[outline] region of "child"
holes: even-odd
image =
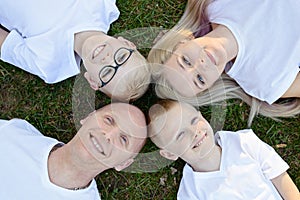
[[[179,157],[188,163],[184,166],[183,176],[179,188],[178,195],[178,199],[256,199],[299,199],[299,191],[289,176],[286,171],[289,167],[271,147],[262,141],[255,135],[251,129],[234,132],[230,131],[219,131],[214,135],[212,128],[209,124],[195,108],[188,104],[168,100],[164,100],[157,104],[153,105],[149,111],[150,122],[148,133],[152,141],[161,149],[160,154],[164,157],[171,160],[177,160]]]
[[[159,40],[150,52],[148,58],[149,62],[159,65],[152,70],[157,82],[157,95],[163,98],[178,100],[179,95],[183,97],[185,101],[196,106],[201,106],[210,103],[210,99],[204,98],[207,93],[220,99],[229,98],[240,98],[251,106],[253,110],[249,119],[249,125],[256,112],[269,117],[280,117],[293,116],[300,113],[300,99],[275,107],[269,105],[278,104],[277,100],[281,98],[300,97],[300,75],[299,71],[300,61],[300,28],[299,24],[300,20],[300,2],[291,0],[285,1],[259,0],[253,1],[215,0],[188,0],[185,11],[179,22]],[[226,77],[226,81],[221,80],[221,75]]]
[[[111,23],[115,21],[119,15],[119,11],[115,4],[115,0],[93,0],[89,1],[79,0],[68,0],[64,1],[56,0],[48,0],[44,1],[30,0],[14,2],[9,0],[1,1],[0,12],[0,37],[1,59],[22,69],[38,76],[47,83],[56,83],[80,73],[80,60],[82,59],[87,72],[84,76],[94,90],[99,90],[108,95],[124,101],[131,99],[136,99],[142,95],[147,89],[150,78],[146,60],[136,49],[135,45],[131,42],[121,37],[116,38],[106,35]]]

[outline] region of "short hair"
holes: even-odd
[[[110,94],[112,98],[116,98],[117,100],[130,102],[128,101],[133,101],[141,97],[147,90],[150,83],[151,75],[149,68],[149,65],[147,61],[144,56],[143,56],[139,53],[141,52],[135,51],[132,56],[136,58],[136,66],[132,66],[135,68],[128,73],[124,74],[126,75],[120,80],[119,88],[121,92],[122,90],[122,94],[117,93],[115,94]],[[125,99],[124,95],[126,95]],[[127,80],[132,80],[130,81]]]
[[[177,101],[170,100],[164,99],[166,100],[161,100],[159,101],[155,104],[151,106],[148,113],[149,119],[148,132],[148,136],[154,144],[155,143],[158,147],[162,148],[158,142],[157,141],[157,136],[161,136],[162,132],[159,131],[154,129],[153,124],[158,122],[159,121],[157,120],[162,121],[164,120],[159,120],[159,118],[164,116],[165,113],[169,111],[174,107],[177,102]]]

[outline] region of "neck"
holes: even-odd
[[[96,170],[87,165],[83,159],[77,158],[81,155],[76,153],[76,152],[72,150],[72,145],[67,144],[50,153],[48,160],[48,170],[50,181],[56,185],[68,189],[83,188],[87,187],[92,180],[97,174],[101,173],[101,169]]]
[[[219,41],[222,48],[226,53],[227,57],[227,62],[231,61],[233,59],[237,56],[238,50],[238,45],[236,39],[232,33],[226,26],[213,24],[213,26],[212,24],[213,30],[206,35],[205,37],[211,37],[216,39]]]
[[[195,172],[205,172],[216,171],[220,169],[221,160],[221,156],[222,152],[220,146],[216,145],[214,145],[214,146],[210,152],[193,163],[189,163]]]
[[[106,38],[108,37],[105,33],[98,31],[82,31],[84,32],[79,32],[75,34],[74,41],[74,50],[82,59],[83,55],[83,50],[82,48],[87,39],[95,35]]]

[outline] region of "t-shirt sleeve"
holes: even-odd
[[[268,179],[272,179],[278,176],[286,171],[289,167],[288,165],[279,155],[273,148],[258,138],[255,133],[251,130],[246,130],[246,134],[242,136],[244,140],[245,146],[246,147],[248,148],[248,152],[259,164],[263,173]]]
[[[111,24],[119,18],[120,13],[117,6],[116,5],[116,1],[114,0],[103,0],[99,3],[101,4],[96,4],[99,6],[99,10],[102,10],[103,12],[97,12],[99,15],[97,21],[99,24],[101,32],[102,31],[105,33],[107,33],[109,29]]]
[[[199,191],[197,191],[195,183],[192,177],[193,176],[193,172],[191,168],[188,164],[186,164],[183,170],[182,177],[177,194],[177,199],[180,200],[185,200],[187,199],[192,200],[196,200],[200,198],[195,195],[195,194],[200,195]]]
[[[194,192],[190,190],[190,188],[188,184],[189,183],[184,180],[182,180],[180,184],[179,189],[177,195],[177,199],[180,200],[184,200],[188,199],[191,200],[195,200],[199,199],[194,195]]]
[[[55,78],[50,76],[52,75],[47,70],[51,69],[51,65],[57,61],[51,58],[53,58],[54,49],[52,44],[52,41],[48,40],[40,40],[39,37],[41,36],[35,36],[28,38],[22,37],[19,32],[15,30],[11,30],[11,31],[5,39],[1,49],[1,59],[4,61],[14,65],[28,72],[38,76],[42,79],[47,83],[51,83]],[[53,66],[52,69],[54,71]]]

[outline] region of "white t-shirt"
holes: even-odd
[[[208,17],[210,22],[224,25],[229,28],[234,35],[237,41],[239,50],[235,62],[227,74],[234,79],[243,89],[248,94],[261,100],[272,104],[282,96],[292,84],[299,72],[300,60],[300,11],[300,0],[249,0],[245,1],[227,0],[214,0],[207,8]]]
[[[74,34],[78,32],[91,30],[100,31],[107,33],[111,23],[117,19],[119,15],[119,11],[115,4],[115,0],[20,0],[16,1],[8,0],[1,0],[0,13],[0,24],[5,27],[10,31],[1,48],[1,59],[22,69],[38,76],[47,83],[55,83],[64,80],[77,74],[80,72],[80,58],[74,52]]]
[[[15,119],[8,121],[4,120],[0,120],[0,158],[1,162],[0,173],[0,200],[22,200],[20,199],[40,200],[99,200],[100,196],[94,179],[87,188],[75,191],[66,189],[58,186],[50,182],[47,167],[49,153],[54,146],[59,143],[57,140],[43,136],[40,132],[27,122],[24,120]]]
[[[248,129],[235,132],[223,131],[216,132],[216,140],[222,149],[221,162],[219,171],[207,172],[196,172],[187,164],[184,166],[183,175],[179,188],[178,194],[178,200],[197,200],[201,199],[210,200],[222,200],[226,199],[235,200],[277,200],[282,199],[271,181],[274,178],[285,172],[289,168],[286,162],[276,153],[274,149],[259,139],[253,132],[254,131]]]

